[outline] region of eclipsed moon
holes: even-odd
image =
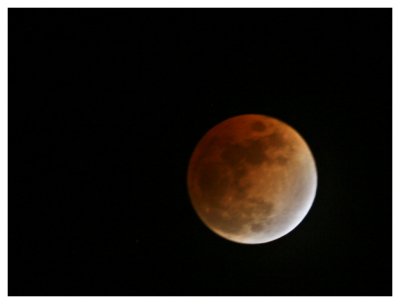
[[[295,228],[306,216],[315,198],[317,183],[316,165],[312,154],[304,139],[291,127],[285,123],[274,118],[262,115],[249,114],[237,116],[226,120],[217,125],[207,132],[197,145],[190,160],[188,171],[188,188],[192,204],[200,219],[215,233],[229,240],[240,243],[253,244],[269,242],[284,236]]]

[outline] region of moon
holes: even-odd
[[[193,151],[189,164],[187,178],[189,195],[194,209],[204,224],[219,236],[234,242],[245,244],[258,244],[273,241],[289,233],[304,219],[311,207],[315,197],[317,185],[317,174],[315,160],[307,144],[297,131],[284,122],[271,117],[255,114],[234,116],[220,123],[208,131],[201,139]]]

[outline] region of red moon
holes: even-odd
[[[277,119],[263,115],[249,114],[227,119],[209,130],[198,143],[191,157],[188,170],[188,187],[190,199],[197,214],[207,227],[225,239],[244,244],[256,244],[269,242],[284,236],[295,228],[304,218],[310,209],[316,194],[317,182],[316,165],[312,154],[304,139],[292,127]]]

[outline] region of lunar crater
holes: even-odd
[[[251,124],[251,129],[258,132],[262,132],[265,131],[266,127],[266,126],[263,122],[259,121],[256,121]]]

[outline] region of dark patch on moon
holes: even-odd
[[[261,223],[254,223],[256,224],[252,224],[250,228],[251,231],[254,232],[259,232],[265,229],[264,228],[265,225]]]
[[[253,165],[258,165],[263,163],[266,159],[265,151],[266,149],[266,145],[263,139],[258,139],[256,140],[251,140],[248,147],[247,151],[248,153],[246,159],[247,162]]]
[[[254,223],[250,226],[250,230],[255,233],[264,232],[269,231],[271,227],[272,223],[272,219],[268,217],[261,221],[256,222]]]
[[[214,204],[220,201],[228,190],[229,184],[229,180],[227,175],[226,175],[224,166],[221,164],[216,162],[207,164],[200,168],[199,173],[199,179],[198,181],[201,192],[205,197],[206,201]]]
[[[240,179],[246,175],[247,171],[244,165],[240,164],[239,164],[235,167],[230,168],[232,169],[233,177],[234,181],[239,181]]]
[[[248,189],[251,187],[248,185],[240,185],[239,181],[235,181],[236,186],[235,199],[240,201],[246,199],[248,195]]]
[[[256,121],[251,124],[251,129],[254,131],[261,132],[265,131],[266,127],[265,124],[260,121]]]
[[[227,144],[221,155],[224,162],[233,167],[237,165],[242,162],[246,162],[252,165],[258,165],[263,163],[267,158],[265,153],[266,147],[265,140],[261,138],[259,139],[254,139],[246,141],[244,144],[235,143]]]
[[[222,160],[226,163],[231,166],[236,166],[244,159],[245,155],[245,148],[243,145],[237,144],[227,144],[226,147],[221,154]]]
[[[275,131],[275,132],[265,137],[265,139],[268,143],[268,145],[278,149],[283,149],[287,147],[288,145],[288,143],[284,138],[280,132]]]
[[[282,155],[278,156],[275,160],[276,163],[283,166],[287,164],[289,160],[288,157],[286,157]]]
[[[217,224],[219,225],[221,230],[228,233],[234,233],[239,232],[243,229],[244,225],[244,223],[239,220],[235,217],[222,218],[221,216],[219,223]]]
[[[247,200],[254,205],[253,209],[257,214],[266,216],[271,214],[274,208],[274,203],[271,202],[262,198],[257,198],[251,197]]]
[[[196,149],[197,152],[198,150],[198,156],[196,162],[197,163],[201,163],[206,162],[210,155],[210,153],[214,152],[216,148],[222,146],[220,145],[224,145],[224,139],[219,136],[214,135],[209,138],[207,138],[201,142],[202,148],[200,149]]]

